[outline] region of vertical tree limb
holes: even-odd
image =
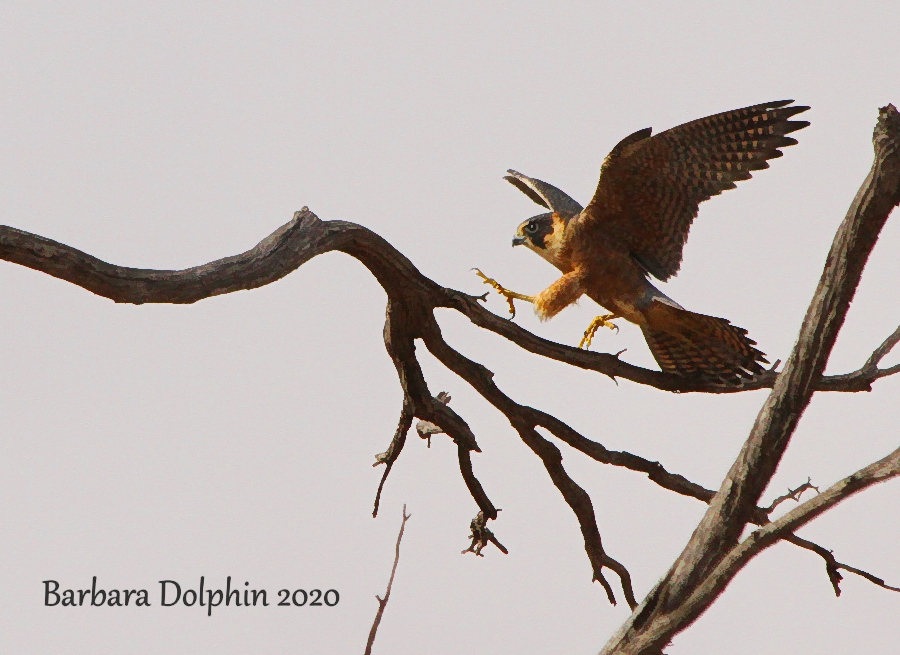
[[[402,512],[402,520],[396,543],[394,560],[386,591],[383,599],[376,595],[379,606],[368,637],[364,655],[371,655],[372,649],[378,628],[383,617],[385,608],[389,600],[395,576],[399,561],[400,551],[400,544],[404,533],[406,521],[412,516],[406,513],[406,505],[404,504]]]

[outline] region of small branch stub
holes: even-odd
[[[431,444],[431,436],[435,434],[440,434],[445,433],[443,429],[431,422],[423,420],[419,420],[416,424],[416,431],[420,438],[427,440],[427,447],[430,448]],[[442,391],[435,398],[436,401],[446,405],[450,403],[451,397],[448,392]]]
[[[470,535],[471,543],[469,547],[462,551],[462,555],[471,552],[479,557],[483,557],[482,552],[483,548],[489,543],[493,544],[504,554],[508,554],[508,550],[498,541],[493,533],[486,525],[487,521],[483,512],[479,512],[477,516],[471,521],[470,526],[471,533]]]

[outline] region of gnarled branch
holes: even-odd
[[[506,338],[527,351],[587,370],[672,392],[733,393],[772,387],[778,374],[772,370],[736,386],[712,385],[633,365],[619,359],[617,355],[587,351],[544,339],[489,311],[479,304],[478,297],[443,287],[421,274],[410,261],[386,241],[365,227],[345,221],[322,221],[305,206],[291,220],[247,252],[179,271],[131,268],[110,264],[70,246],[8,226],[0,226],[0,258],[62,279],[115,302],[136,304],[153,303],[189,304],[213,296],[261,287],[284,277],[317,255],[339,250],[357,258],[372,271],[389,296],[401,293],[427,310],[439,307],[451,308],[467,316],[473,324]],[[889,338],[859,370],[844,374],[819,377],[814,383],[814,390],[848,392],[870,391],[873,381],[900,371],[900,365],[881,370],[876,366],[897,342]]]

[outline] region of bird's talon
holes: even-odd
[[[619,329],[617,325],[612,323],[610,319],[619,317],[613,313],[595,317],[584,333],[584,335],[578,347],[588,349],[598,328],[605,327],[612,329],[618,333]]]
[[[514,292],[507,289],[494,279],[487,276],[478,268],[473,268],[477,276],[481,278],[485,284],[488,284],[507,300],[511,316],[510,321],[515,317],[516,312],[513,300],[518,299],[533,302],[533,297]]]

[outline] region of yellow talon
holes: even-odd
[[[494,279],[487,276],[478,268],[474,268],[475,273],[487,284],[491,286],[501,295],[505,297],[509,305],[509,309],[511,314],[510,319],[515,318],[516,312],[513,300],[516,299],[533,302],[535,297],[518,293],[507,289],[500,284]]]
[[[618,326],[611,322],[611,319],[618,318],[617,314],[609,314],[595,317],[585,331],[578,348],[588,349],[598,328],[605,327],[612,329],[618,332],[619,330]]]

